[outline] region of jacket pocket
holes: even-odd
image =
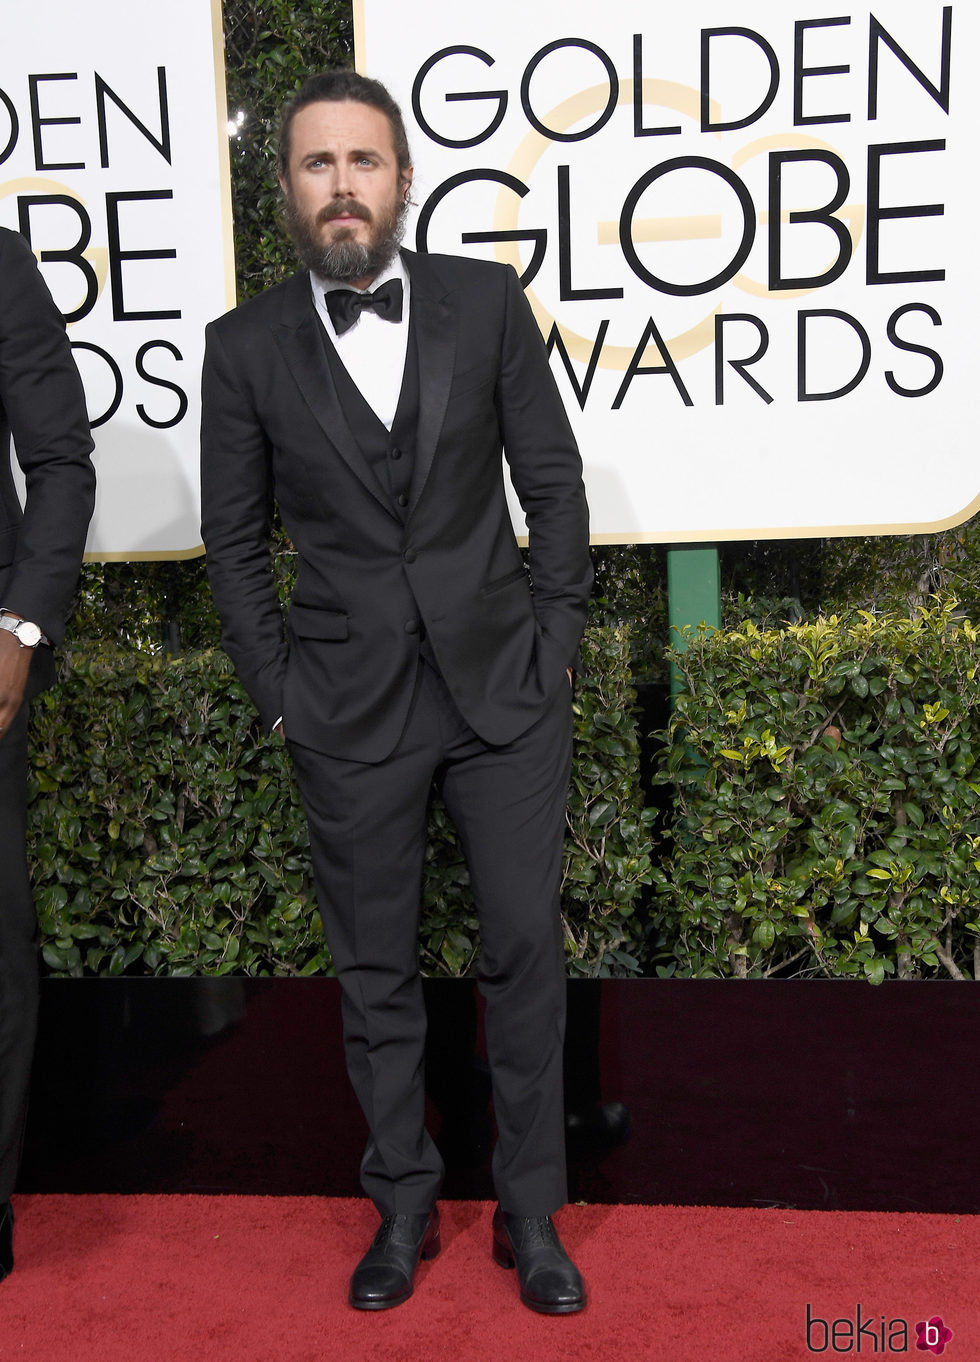
[[[526,568],[522,565],[504,576],[492,580],[481,588],[481,594],[485,596],[490,594],[522,579],[528,581]]]
[[[289,611],[288,622],[291,632],[298,638],[329,641],[345,641],[349,635],[349,620],[346,613],[293,603]]]

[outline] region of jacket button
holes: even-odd
[[[408,497],[404,494],[399,494],[396,500],[399,507],[403,508],[408,506]]]
[[[416,634],[419,629],[418,621],[413,619],[412,619],[405,622],[404,629],[407,634],[412,635]]]
[[[399,447],[395,446],[390,451],[390,457],[394,460],[399,460],[402,456],[402,452]]]
[[[417,551],[413,548],[409,548],[404,551],[403,558],[406,563],[413,563],[417,557]]]

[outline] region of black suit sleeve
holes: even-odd
[[[222,642],[268,729],[283,713],[282,691],[286,660],[283,620],[271,568],[270,547],[273,501],[270,443],[215,325],[208,328],[202,383],[202,537],[206,547],[209,581],[222,624]]]
[[[73,361],[62,318],[39,272],[33,255],[21,235],[0,230],[0,505],[0,605],[38,624],[54,643],[62,642],[67,614],[78,577],[87,529],[94,505],[95,475],[90,459],[91,441],[82,385]],[[27,496],[23,517],[14,492],[7,454],[12,433],[18,461],[25,475]]]
[[[588,510],[582,478],[582,465],[573,433],[551,372],[544,343],[515,271],[508,267],[505,318],[496,401],[498,418],[513,484],[527,518],[535,613],[545,639],[566,666],[573,663],[586,621],[593,571],[589,551]]]

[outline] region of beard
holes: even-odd
[[[296,203],[292,194],[286,191],[284,203],[284,214],[287,228],[303,265],[323,277],[337,282],[348,282],[377,275],[387,268],[396,255],[405,231],[408,204],[399,193],[386,210],[375,218],[367,207],[355,199],[337,198],[323,208],[311,213],[303,211]],[[372,229],[366,243],[357,242],[350,228],[337,229],[329,239],[324,240],[323,231],[332,218],[341,214],[357,217],[368,223]]]

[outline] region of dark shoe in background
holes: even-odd
[[[571,1313],[585,1309],[586,1293],[580,1274],[563,1247],[550,1217],[523,1217],[504,1213],[498,1205],[493,1218],[493,1257],[496,1262],[506,1268],[516,1267],[522,1303],[539,1313],[556,1314]]]
[[[566,1109],[565,1122],[569,1152],[580,1153],[594,1152],[603,1153],[623,1143],[629,1136],[631,1125],[630,1111],[623,1103],[615,1101],[606,1103],[596,1102],[580,1109]]]
[[[399,1305],[412,1295],[416,1270],[420,1260],[430,1260],[436,1257],[441,1247],[438,1208],[426,1214],[399,1214],[384,1217],[370,1248],[355,1270],[350,1283],[349,1302],[353,1307],[364,1310],[383,1310]]]

